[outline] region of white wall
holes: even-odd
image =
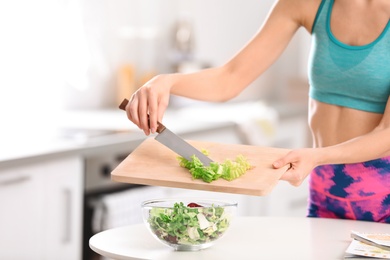
[[[204,0],[191,0],[179,1],[179,12],[188,15],[193,21],[195,30],[196,50],[196,58],[203,60],[210,61],[216,65],[221,64],[225,62],[245,45],[259,29],[275,0],[248,0],[244,1],[232,0],[228,1],[224,0],[214,0],[210,1]]]
[[[187,15],[194,22],[196,59],[209,62],[214,65],[220,65],[227,61],[231,56],[235,54],[250,40],[259,29],[265,20],[270,10],[276,1],[274,0],[247,0],[243,1],[233,0],[215,0],[211,1],[203,0],[191,0],[179,1],[179,13]],[[281,98],[279,95],[288,84],[291,78],[306,78],[307,64],[306,66],[310,43],[310,37],[306,30],[300,29],[286,50],[275,64],[274,64],[237,98],[234,101],[250,99],[276,99]]]
[[[115,99],[112,96],[112,86],[115,82],[114,74],[120,65],[127,62],[133,64],[139,74],[152,70],[162,73],[170,72],[172,68],[172,59],[173,31],[174,23],[180,18],[184,16],[192,22],[194,35],[194,59],[215,66],[223,64],[235,54],[251,39],[261,26],[276,0],[248,0],[244,1],[230,0],[215,0],[211,1],[203,0],[119,0],[115,1],[105,0],[99,1],[83,1],[83,12],[85,29],[93,56],[101,55],[109,66],[111,77],[106,77],[104,85],[99,92],[98,85],[102,83],[102,79],[95,83],[93,93],[96,102],[101,102],[100,106],[110,106]],[[250,99],[278,99],[280,94],[291,78],[306,77],[306,63],[308,50],[309,36],[305,31],[300,30],[280,59],[237,98],[232,101],[240,101]],[[94,74],[92,78],[99,78],[100,74]],[[88,90],[84,96],[91,96]],[[77,106],[82,105],[75,103],[69,106]],[[97,61],[90,66],[97,66]],[[94,107],[100,104],[89,104]],[[96,32],[101,32],[98,38]],[[71,98],[72,102],[78,101]]]
[[[27,129],[29,133],[39,126],[45,127],[57,112],[61,97],[59,90],[63,80],[62,73],[63,58],[68,45],[63,39],[64,30],[62,20],[63,14],[56,0],[15,0],[13,1],[0,1],[0,99],[1,137],[6,139],[13,135],[23,136]]]
[[[219,65],[226,61],[240,49],[255,33],[263,22],[275,0],[211,0],[97,0],[93,1],[83,0],[38,0],[34,1],[22,0],[0,2],[2,38],[0,67],[2,75],[0,82],[0,110],[5,111],[18,100],[37,116],[48,109],[99,108],[115,107],[115,80],[118,67],[125,62],[134,63],[139,72],[154,69],[159,73],[169,72],[171,68],[170,59],[170,50],[172,42],[172,28],[175,21],[184,14],[188,15],[193,21],[195,36],[195,58],[213,65]],[[262,76],[247,89],[239,99],[274,97],[290,78],[295,76],[306,77],[306,60],[309,46],[301,43],[308,42],[307,32],[298,34],[281,58]],[[24,108],[15,107],[10,112],[24,114]]]

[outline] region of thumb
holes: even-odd
[[[273,162],[273,164],[272,164],[275,169],[278,169],[283,167],[291,163],[291,158],[288,157],[290,157],[289,154],[286,155]]]

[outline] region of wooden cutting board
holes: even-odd
[[[261,196],[267,195],[271,191],[287,168],[277,169],[273,169],[272,162],[286,154],[289,150],[285,149],[245,145],[194,141],[186,140],[191,144],[200,150],[205,149],[209,151],[209,156],[213,161],[222,162],[226,159],[234,160],[237,155],[241,154],[247,158],[249,162],[254,168],[246,172],[243,176],[231,181],[220,179],[209,183],[196,179],[192,179],[192,175],[187,169],[180,167],[179,163],[177,159],[178,155],[157,141],[153,138],[148,138],[143,142],[123,161],[111,172],[111,179],[118,182],[156,186],[160,186],[210,191],[250,195]]]

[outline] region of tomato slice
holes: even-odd
[[[187,207],[204,207],[196,203],[192,202],[188,204]]]

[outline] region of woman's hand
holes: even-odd
[[[318,149],[308,148],[300,149],[290,151],[284,156],[273,163],[273,167],[277,169],[281,168],[289,164],[288,170],[282,175],[281,179],[289,182],[292,186],[297,186],[301,185],[304,180],[317,165],[318,167],[317,159]]]
[[[172,86],[172,83],[170,79],[170,75],[160,75],[155,77],[149,81],[141,87],[132,95],[126,108],[127,117],[135,124],[141,129],[143,130],[146,135],[148,135],[155,132],[157,128],[157,121],[161,122],[164,114],[169,104],[170,90]]]

